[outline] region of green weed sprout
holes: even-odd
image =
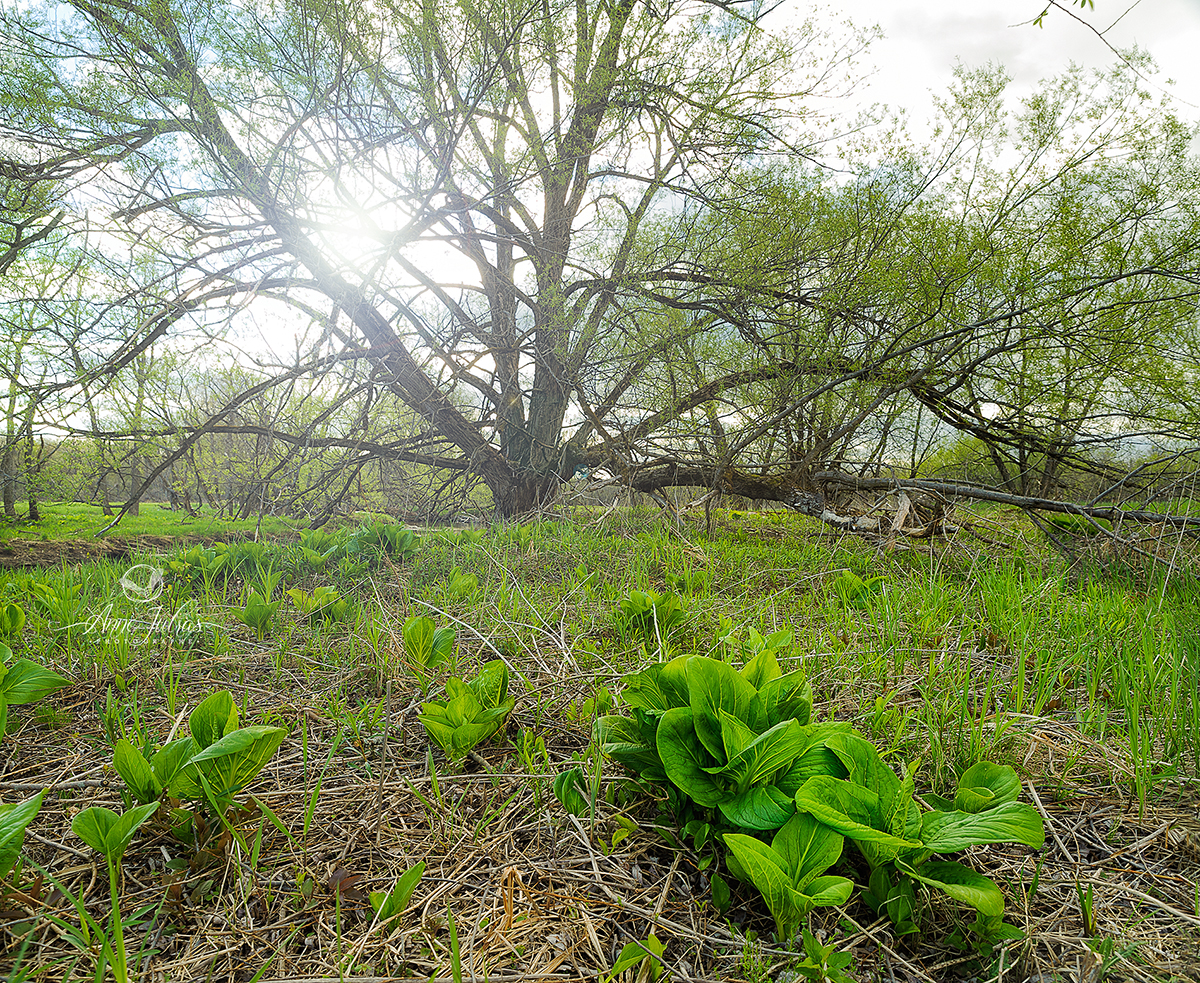
[[[157,809],[157,802],[135,807],[120,815],[102,806],[90,807],[78,813],[72,822],[72,830],[90,846],[104,856],[108,867],[111,905],[110,924],[110,937],[103,937],[103,953],[109,960],[117,983],[126,983],[129,979],[122,923],[119,907],[118,871],[121,858],[136,831]]]
[[[369,895],[369,901],[376,914],[379,923],[385,923],[406,909],[412,894],[425,870],[425,862],[422,861],[404,872],[398,879],[390,891],[372,891]]]
[[[407,665],[419,681],[423,695],[427,695],[434,669],[449,662],[453,659],[456,637],[455,629],[448,627],[436,627],[432,619],[422,616],[411,616],[404,622],[401,631]]]
[[[475,679],[468,682],[452,677],[446,682],[446,700],[422,703],[419,717],[429,736],[440,745],[452,761],[459,762],[479,744],[498,731],[515,705],[515,698],[507,696],[508,670],[502,659],[487,662]]]
[[[256,632],[257,637],[260,641],[264,639],[272,621],[282,602],[281,600],[272,602],[256,590],[251,590],[246,600],[244,607],[234,612],[238,619]]]
[[[614,963],[608,975],[604,977],[604,983],[609,983],[622,973],[637,967],[645,962],[648,973],[646,977],[652,983],[660,977],[664,969],[662,958],[666,946],[652,933],[643,941],[633,941],[625,945]]]
[[[0,607],[0,634],[11,636],[17,634],[24,627],[26,620],[25,612],[22,607],[14,602],[10,602]]]
[[[70,680],[25,658],[13,660],[13,654],[7,645],[0,643],[0,740],[4,737],[7,731],[8,706],[35,702],[55,691],[71,684]]]
[[[6,879],[14,867],[24,842],[24,832],[41,807],[44,792],[39,792],[34,796],[20,803],[12,804],[0,804],[0,880]]]
[[[304,615],[313,626],[348,620],[354,612],[353,602],[329,586],[317,586],[310,594],[301,588],[291,588],[286,592],[300,613]]]
[[[779,941],[785,945],[796,935],[802,918],[815,907],[844,904],[853,891],[853,883],[844,877],[823,873],[841,857],[844,837],[808,815],[797,813],[775,833],[770,846],[747,834],[725,833],[724,838],[738,865],[763,896],[776,922]]]

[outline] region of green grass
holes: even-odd
[[[517,704],[507,757],[532,772],[529,802],[545,803],[547,779],[567,761],[590,762],[591,719],[625,674],[671,652],[726,653],[726,637],[789,630],[794,643],[779,655],[786,668],[803,668],[815,687],[817,717],[852,720],[892,762],[921,761],[917,785],[944,794],[968,766],[983,758],[1012,765],[1047,798],[1083,794],[1128,802],[1133,813],[1163,803],[1196,802],[1200,763],[1200,581],[1183,571],[1167,578],[1156,568],[1086,578],[1017,530],[1003,551],[934,542],[889,554],[860,537],[830,537],[814,521],[782,513],[716,513],[711,537],[693,527],[681,538],[648,513],[625,511],[603,516],[580,513],[573,520],[471,531],[427,530],[412,558],[379,558],[347,574],[334,562],[314,570],[293,540],[230,547],[237,559],[216,575],[171,579],[159,597],[139,600],[120,586],[130,564],[108,561],[73,569],[0,572],[0,601],[24,605],[29,623],[10,643],[15,651],[87,682],[100,695],[99,724],[56,712],[53,726],[76,732],[81,753],[106,761],[112,736],[169,724],[200,696],[222,686],[233,691],[246,721],[291,725],[309,776],[294,791],[295,809],[309,830],[317,804],[314,775],[359,768],[370,788],[378,778],[368,750],[397,713],[422,699],[416,676],[406,669],[400,627],[409,616],[424,615],[457,631],[456,674],[468,677],[499,653],[507,660]],[[355,602],[353,618],[323,625],[284,601],[261,639],[235,616],[267,567],[282,575],[271,597],[327,585]],[[618,614],[633,590],[677,594],[685,613],[660,652],[658,636]],[[230,539],[254,524],[185,523],[149,505],[133,529],[162,535],[169,519],[178,533]],[[33,532],[74,537],[94,533],[99,511],[67,505]],[[436,780],[425,787],[429,827],[452,840],[454,804],[442,804]],[[73,616],[33,602],[38,584],[55,593],[80,584],[83,606]],[[310,760],[309,731],[323,721],[336,726],[337,742]],[[49,711],[17,706],[12,715],[48,727]],[[164,569],[179,551],[132,558]],[[436,696],[451,667],[433,669],[430,696]],[[450,766],[429,758],[433,776]],[[553,766],[544,748],[559,741]],[[540,759],[529,749],[544,738]]]
[[[282,535],[295,532],[297,522],[279,517],[270,517],[235,520],[217,516],[213,510],[206,506],[199,509],[195,518],[182,510],[171,510],[160,503],[144,502],[138,515],[126,514],[114,528],[104,534],[108,537],[128,537],[145,535],[205,538],[221,537],[234,538],[252,534]],[[0,519],[0,541],[12,539],[33,539],[52,540],[91,539],[113,520],[104,515],[100,506],[81,503],[48,503],[40,506],[42,517],[37,523],[20,518],[16,520]]]

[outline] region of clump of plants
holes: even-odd
[[[508,670],[503,660],[497,659],[485,664],[475,678],[467,681],[454,677],[447,679],[444,699],[422,703],[419,718],[429,735],[445,752],[452,762],[460,762],[477,746],[500,729],[515,705],[515,698],[508,696]]]
[[[234,829],[236,798],[266,765],[287,734],[283,728],[263,725],[239,726],[237,708],[229,691],[216,691],[196,706],[189,716],[189,734],[157,748],[148,743],[140,749],[123,737],[114,746],[114,766],[133,798],[144,804],[160,803],[177,839],[199,846],[209,826],[202,816],[205,811],[232,835],[237,835]],[[197,807],[188,808],[184,802],[195,803]]]
[[[916,884],[938,889],[978,911],[972,928],[987,940],[1012,936],[1017,930],[1003,924],[1004,896],[991,880],[959,862],[934,858],[977,845],[1014,841],[1038,848],[1044,840],[1043,820],[1029,805],[1018,802],[1020,784],[1013,769],[983,761],[964,772],[953,800],[924,796],[935,808],[923,809],[915,799],[915,765],[898,777],[872,743],[844,722],[811,723],[812,691],[800,672],[783,674],[775,654],[777,647],[756,633],[747,647],[758,651],[740,670],[718,659],[691,654],[653,665],[629,678],[622,697],[629,715],[605,715],[596,722],[596,740],[604,753],[665,792],[678,820],[690,829],[711,827],[723,836],[729,873],[758,887],[774,917],[781,942],[793,938],[803,916],[816,905],[844,903],[854,887],[846,878],[824,873],[840,858],[845,838],[852,840],[872,871],[864,901],[892,920],[901,935],[918,929]]]

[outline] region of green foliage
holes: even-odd
[[[580,817],[588,816],[593,812],[594,802],[586,779],[581,768],[575,767],[561,772],[555,779],[553,786],[553,793],[561,805],[571,814]]]
[[[473,599],[481,593],[478,577],[472,573],[463,572],[459,567],[455,565],[447,577],[445,589],[448,596],[457,600],[467,601]]]
[[[621,950],[608,975],[604,977],[603,983],[609,983],[622,973],[635,968],[645,963],[645,968],[639,978],[643,977],[651,982],[657,980],[663,972],[664,968],[662,957],[666,946],[652,933],[645,940],[628,942]]]
[[[841,857],[844,837],[810,816],[798,812],[776,832],[769,846],[756,838],[745,834],[727,833],[723,837],[741,870],[762,894],[775,920],[779,941],[785,944],[795,936],[802,918],[816,906],[844,904],[853,891],[853,883],[844,877],[823,873]]]
[[[622,696],[633,715],[606,715],[596,721],[596,739],[603,752],[648,782],[669,783],[696,806],[715,808],[734,826],[770,831],[783,825],[795,811],[793,796],[805,779],[814,774],[844,774],[844,768],[822,744],[827,737],[848,730],[848,725],[831,723],[811,724],[812,692],[802,672],[782,673],[773,651],[763,650],[738,671],[723,661],[701,656],[682,656],[663,664],[655,664],[629,678]]]
[[[26,619],[24,609],[13,601],[0,606],[0,635],[9,636],[19,633],[24,626]]]
[[[307,618],[313,626],[345,621],[353,616],[355,608],[352,600],[344,597],[334,588],[327,586],[318,586],[310,593],[298,587],[289,589],[287,594],[299,612]]]
[[[255,590],[251,590],[248,595],[244,606],[234,612],[241,622],[254,630],[259,640],[263,640],[281,604],[281,600],[272,602]]]
[[[452,663],[454,657],[456,636],[455,630],[450,627],[437,627],[432,619],[422,616],[410,616],[403,624],[401,632],[407,665],[420,682],[423,694],[427,694],[434,670],[443,665]]]
[[[369,901],[380,922],[385,922],[403,912],[407,907],[410,899],[425,870],[425,862],[422,861],[408,869],[398,878],[390,892],[372,891],[369,895]]]
[[[223,580],[229,560],[229,546],[219,541],[210,546],[196,545],[176,557],[166,559],[167,570],[176,584],[191,586],[202,582],[212,583],[220,576]]]
[[[55,584],[41,582],[31,584],[32,598],[34,606],[51,624],[53,633],[57,639],[69,642],[74,638],[74,630],[85,620],[87,607],[85,599],[82,595],[83,584]]]
[[[843,570],[832,582],[832,586],[843,605],[862,610],[869,608],[873,597],[878,591],[885,578],[881,576],[875,576],[864,579],[849,570]]]
[[[825,744],[850,772],[845,780],[824,775],[809,778],[795,794],[796,806],[854,842],[873,870],[865,901],[889,915],[901,934],[918,930],[912,880],[943,891],[956,900],[974,907],[984,919],[1002,919],[1005,902],[999,889],[990,879],[956,862],[931,860],[932,855],[957,852],[971,846],[1014,841],[1038,848],[1044,843],[1044,824],[1033,807],[1016,801],[1021,787],[1013,769],[982,761],[963,773],[953,802],[932,797],[939,808],[924,813],[914,798],[914,769],[909,769],[902,781],[883,761],[874,745],[855,733],[830,738]]]
[[[431,701],[421,704],[420,719],[428,734],[454,762],[460,761],[479,744],[494,734],[500,728],[515,705],[515,698],[508,696],[508,670],[502,659],[487,662],[476,677],[468,683],[452,676],[446,683],[446,700]]]
[[[8,706],[33,703],[55,691],[71,684],[70,680],[25,658],[13,659],[13,653],[7,645],[0,643],[0,740],[7,734]]]
[[[199,704],[189,716],[189,736],[179,738],[148,754],[125,739],[119,740],[114,749],[114,766],[132,795],[143,803],[156,804],[166,791],[174,799],[206,802],[215,816],[223,822],[237,795],[259,774],[286,736],[284,728],[261,725],[239,727],[237,710],[230,692],[222,690],[212,694]],[[177,816],[190,829],[186,816]]]
[[[352,554],[374,550],[390,555],[393,559],[402,560],[409,558],[417,551],[420,541],[418,537],[411,531],[398,524],[384,521],[367,521],[349,535],[346,546],[346,553]]]
[[[836,942],[823,946],[807,928],[802,932],[802,942],[806,958],[801,962],[792,964],[791,968],[803,979],[812,980],[816,983],[855,983],[855,979],[844,971],[854,963],[854,955],[837,951]]]
[[[36,795],[20,803],[8,804],[0,804],[0,881],[6,879],[14,867],[24,842],[24,835],[26,828],[40,810],[44,793],[39,791]]]
[[[634,589],[620,602],[614,615],[617,626],[629,634],[640,636],[644,644],[651,646],[665,646],[670,638],[685,622],[687,614],[682,601],[674,592],[669,590],[662,593],[641,591]]]
[[[157,804],[151,803],[132,808],[120,815],[102,806],[89,807],[77,814],[72,821],[72,830],[86,843],[104,856],[109,873],[110,895],[110,922],[109,935],[102,938],[102,952],[111,964],[115,979],[120,983],[128,980],[127,958],[124,943],[124,923],[120,913],[118,878],[117,871],[122,857],[138,828],[156,812]],[[81,903],[74,900],[83,920],[84,916]]]

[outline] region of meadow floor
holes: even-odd
[[[108,868],[70,827],[80,810],[101,804],[119,812],[133,803],[112,759],[118,739],[149,749],[187,732],[189,712],[217,689],[231,692],[242,724],[282,726],[288,734],[248,790],[256,797],[222,829],[198,812],[190,844],[174,834],[166,810],[140,828],[122,859],[117,886],[131,978],[146,980],[348,980],[592,981],[605,979],[630,941],[662,941],[663,980],[759,981],[796,979],[797,944],[781,939],[758,891],[727,876],[733,895],[719,911],[712,893],[713,846],[679,832],[662,798],[598,754],[591,735],[596,714],[621,711],[622,679],[667,651],[733,654],[757,633],[791,632],[779,658],[785,669],[803,668],[815,691],[815,718],[851,721],[895,765],[918,762],[916,792],[946,795],[964,769],[982,758],[1015,767],[1048,832],[1045,847],[977,846],[960,858],[1001,885],[1008,921],[1025,935],[982,953],[966,943],[972,913],[942,896],[919,895],[920,932],[901,937],[859,898],[816,910],[805,921],[818,938],[855,957],[846,980],[1196,981],[1200,971],[1200,593],[1190,542],[1157,542],[1155,550],[1116,556],[1109,542],[1082,544],[1070,564],[1015,515],[961,515],[956,537],[885,544],[834,534],[800,515],[719,511],[675,529],[657,514],[621,509],[493,528],[425,531],[409,555],[338,564],[302,553],[295,536],[237,544],[217,570],[212,547],[121,542],[122,554],[95,558],[60,549],[56,567],[29,562],[0,569],[0,603],[21,605],[28,622],[4,639],[13,650],[73,681],[40,701],[12,706],[0,754],[0,800],[12,804],[47,789],[7,888],[0,884],[0,963],[12,981],[94,978],[110,909]],[[496,657],[507,663],[515,706],[503,729],[455,767],[428,738],[417,713],[452,674],[467,677]],[[457,633],[448,664],[415,666],[400,626],[417,614]],[[660,631],[619,613],[637,590],[679,597],[680,620]],[[421,861],[425,868],[399,918],[382,924],[368,899]],[[287,588],[308,596],[324,585],[350,603],[335,621],[306,616]],[[283,602],[257,631],[240,618],[254,587]],[[564,809],[554,779],[576,767],[584,808]],[[849,844],[836,871],[863,884],[866,867]],[[616,979],[652,978],[645,960]],[[55,550],[8,540],[9,553]]]

